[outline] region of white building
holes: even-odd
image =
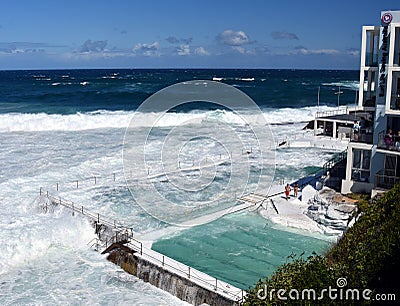
[[[370,114],[370,125],[361,129],[358,140],[350,142],[347,151],[347,158],[346,177],[342,182],[341,193],[360,192],[375,192],[389,189],[400,180],[400,137],[396,137],[400,129],[400,11],[382,11],[381,16],[381,24],[377,26],[363,26],[362,31],[361,62],[360,73],[360,84],[358,104],[356,111]],[[385,136],[390,128],[393,133],[392,142]]]

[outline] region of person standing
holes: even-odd
[[[354,120],[353,131],[353,139],[354,141],[358,141],[359,136],[360,126],[357,120]]]
[[[286,200],[287,200],[291,197],[289,197],[291,189],[290,185],[288,183],[285,188],[285,192]]]
[[[296,197],[297,199],[299,187],[297,182],[295,182],[294,185],[294,197]]]

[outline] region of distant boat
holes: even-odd
[[[250,82],[256,80],[253,78],[243,78],[239,79],[242,81],[246,81]]]
[[[221,81],[224,79],[220,77],[213,77],[212,80],[215,81]]]

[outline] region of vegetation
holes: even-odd
[[[248,289],[245,305],[326,305],[375,304],[377,298],[386,299],[386,304],[389,305],[388,300],[400,299],[399,279],[400,275],[400,184],[397,185],[378,200],[366,201],[364,196],[359,196],[360,201],[359,208],[361,212],[358,220],[337,243],[329,250],[325,256],[313,255],[305,259],[301,256],[289,255],[287,263],[281,266],[268,278],[263,281],[259,280],[254,287]],[[359,293],[358,299],[356,292],[351,289],[357,289]],[[363,293],[370,300],[362,298]],[[315,295],[308,289],[314,289]],[[329,286],[332,290],[329,297]],[[287,300],[281,300],[282,295]],[[298,299],[296,295],[298,291]]]

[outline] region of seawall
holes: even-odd
[[[182,300],[194,305],[199,305],[203,304],[223,306],[239,305],[239,303],[221,295],[211,289],[207,289],[201,286],[187,277],[182,276],[172,272],[165,268],[147,260],[138,253],[126,246],[116,243],[105,251],[109,252],[107,259],[120,267],[127,272],[163,290],[168,292]]]
[[[72,212],[84,216],[90,220],[95,230],[96,238],[89,242],[88,245],[98,251],[104,250],[103,254],[109,253],[107,259],[118,265],[127,272],[163,290],[168,292],[182,300],[195,305],[207,304],[212,306],[239,305],[246,293],[243,290],[186,265],[144,246],[142,242],[134,238],[132,229],[124,227],[120,222],[110,220],[100,214],[91,212],[82,206],[78,206],[72,202],[52,195],[48,192],[44,193],[40,188],[40,195],[42,198],[40,206],[44,212],[54,211],[54,207],[59,205],[71,210]]]

